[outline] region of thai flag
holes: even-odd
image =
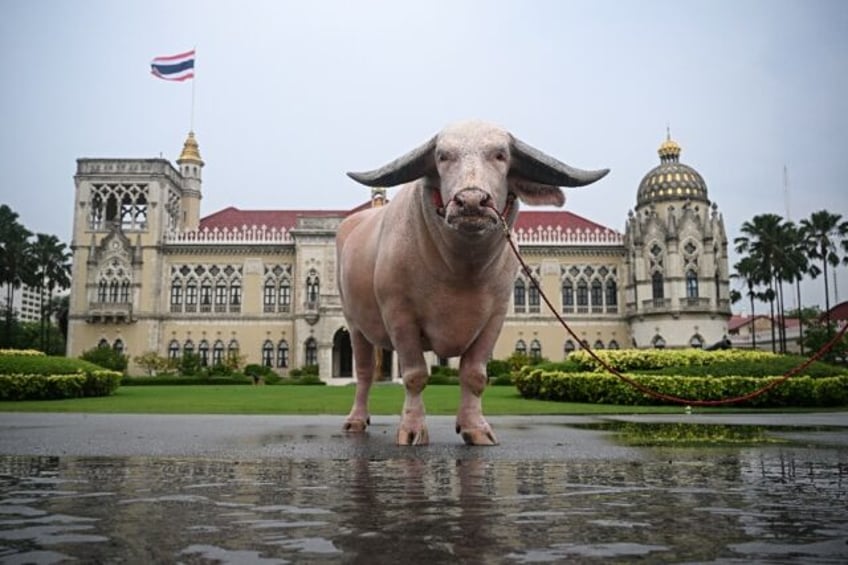
[[[168,56],[155,57],[151,63],[151,73],[160,79],[172,81],[183,81],[194,78],[195,51],[191,50],[180,54]]]

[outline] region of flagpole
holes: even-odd
[[[190,131],[194,133],[194,126],[195,104],[195,87],[197,79],[196,60],[197,62],[196,51],[196,47],[194,47],[194,60],[195,64],[194,75],[192,79],[191,105],[190,124]]]

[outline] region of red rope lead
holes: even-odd
[[[823,355],[841,339],[848,329],[847,323],[835,336],[807,360],[759,389],[744,395],[715,400],[688,399],[656,391],[623,374],[597,355],[588,345],[583,346],[587,353],[606,370],[620,379],[647,395],[664,401],[692,406],[716,406],[744,402],[755,398],[773,389],[804,370]],[[500,216],[503,225],[507,240],[513,252],[519,261],[523,270],[537,290],[551,312],[565,329],[578,343],[582,343],[581,339],[561,316],[543,291],[540,285],[533,275],[531,270],[522,257],[511,235],[511,231],[504,217]]]

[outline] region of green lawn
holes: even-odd
[[[128,386],[119,388],[114,396],[44,401],[0,401],[0,412],[73,412],[98,413],[202,414],[348,414],[355,389],[351,386],[206,386]],[[678,406],[661,407],[619,406],[569,403],[522,399],[514,387],[497,386],[487,388],[484,397],[484,410],[487,415],[553,415],[619,413],[678,413],[683,409]],[[456,414],[460,391],[458,386],[430,385],[423,393],[428,414]],[[373,415],[394,415],[400,413],[403,401],[403,388],[399,385],[380,384],[372,388],[370,410]]]

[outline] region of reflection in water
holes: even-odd
[[[744,448],[712,450],[665,449],[645,450],[646,457],[633,461],[496,461],[470,456],[459,460],[416,457],[390,459],[219,461],[200,459],[0,457],[0,563],[57,563],[73,559],[85,562],[278,563],[529,562],[580,561],[611,562],[640,558],[655,562],[750,560],[824,562],[848,561],[848,454],[844,451],[807,450],[802,448]]]

